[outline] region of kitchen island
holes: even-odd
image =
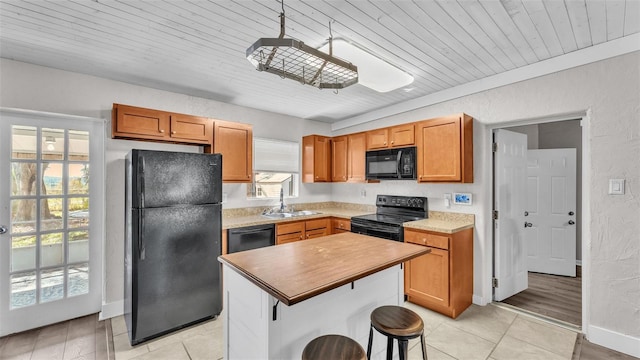
[[[351,233],[343,233],[320,238],[219,256],[219,260],[223,264],[224,328],[224,358],[229,359],[299,359],[305,345],[316,337],[327,334],[340,334],[351,337],[366,348],[369,331],[369,315],[376,307],[384,305],[402,305],[404,301],[403,276],[402,263],[429,252],[429,248]],[[386,346],[386,339],[377,333],[374,342],[374,358],[383,354]]]

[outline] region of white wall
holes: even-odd
[[[588,226],[589,247],[590,257],[586,260],[591,266],[586,285],[590,297],[588,319],[590,339],[613,347],[611,341],[623,342],[616,347],[640,357],[640,218],[640,122],[640,53],[636,52],[452,100],[337,131],[336,135],[431,118],[453,113],[464,112],[474,117],[474,183],[461,185],[447,184],[420,184],[404,181],[402,187],[395,187],[390,183],[363,185],[337,184],[333,186],[333,197],[361,203],[371,203],[371,199],[361,199],[353,188],[367,187],[367,197],[377,193],[422,194],[430,197],[429,209],[442,210],[442,193],[464,190],[473,193],[473,207],[452,206],[449,211],[468,212],[476,214],[474,282],[474,302],[491,302],[492,229],[489,213],[491,206],[491,179],[490,128],[504,124],[515,125],[528,119],[540,119],[590,112],[590,157],[583,159],[584,165],[590,170],[588,179],[590,198],[583,199],[590,208],[591,222]],[[622,196],[607,195],[608,178],[626,178],[626,193]]]
[[[591,266],[587,285],[590,295],[588,319],[592,335],[601,337],[625,338],[635,347],[640,339],[640,197],[640,53],[626,55],[467,96],[342,130],[332,135],[337,135],[462,112],[474,116],[474,184],[419,184],[412,182],[385,182],[378,184],[301,184],[300,201],[322,201],[330,199],[372,205],[374,194],[383,193],[414,195],[423,194],[430,198],[430,209],[472,213],[476,214],[475,247],[474,302],[481,303],[492,301],[490,283],[492,254],[490,210],[491,206],[491,156],[489,150],[490,128],[499,124],[515,125],[521,120],[591,112],[590,143],[591,157],[583,159],[585,167],[589,170],[590,198],[585,200],[590,208],[589,243],[590,258],[582,260]],[[329,127],[325,124],[132,85],[0,59],[0,106],[38,110],[110,119],[111,104],[115,102],[205,116],[253,124],[256,136],[298,141],[302,135],[314,133],[329,134]],[[194,147],[114,140],[107,140],[107,205],[106,264],[107,272],[105,301],[114,302],[122,298],[122,241],[123,156],[131,147],[166,148],[188,151]],[[467,207],[453,206],[449,209],[443,208],[442,193],[457,191],[472,192],[475,204]],[[225,185],[224,189],[229,195],[228,207],[251,206],[252,202],[244,200],[244,187],[240,185]],[[623,196],[606,195],[608,178],[626,178],[627,193]],[[361,188],[366,189],[367,197],[359,197]]]
[[[331,132],[329,124],[227,104],[211,100],[137,86],[115,81],[8,60],[0,58],[0,106],[107,119],[105,164],[106,162],[106,194],[105,277],[103,299],[106,304],[116,304],[123,299],[124,276],[123,272],[124,244],[124,156],[131,148],[195,152],[202,151],[199,147],[193,146],[110,139],[112,103],[119,103],[252,124],[255,136],[300,142],[303,135],[316,133],[327,135]],[[233,208],[247,206],[264,206],[276,203],[272,200],[246,200],[246,184],[224,184],[222,190],[228,194],[228,199],[222,208]],[[326,184],[300,187],[300,201],[329,201],[331,193],[330,185]]]

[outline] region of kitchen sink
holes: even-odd
[[[288,218],[302,216],[319,214],[319,212],[308,210],[301,210],[303,211],[283,212],[263,213],[262,215],[269,218],[273,218],[277,219],[282,218]]]

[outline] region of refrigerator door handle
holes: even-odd
[[[138,234],[138,241],[139,259],[141,260],[145,260],[145,246],[143,238],[144,230],[144,213],[140,213],[140,220]]]
[[[139,180],[140,194],[139,192],[140,200],[140,207],[143,208],[145,207],[145,200],[144,196],[145,192],[145,180],[144,175],[145,161],[145,157],[141,155],[140,159],[139,178],[138,182]]]

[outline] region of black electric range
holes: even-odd
[[[426,197],[392,196],[394,195],[378,195],[376,199],[376,213],[366,215],[351,217],[351,232],[362,234],[403,242],[404,238],[403,223],[428,218],[428,202]]]

